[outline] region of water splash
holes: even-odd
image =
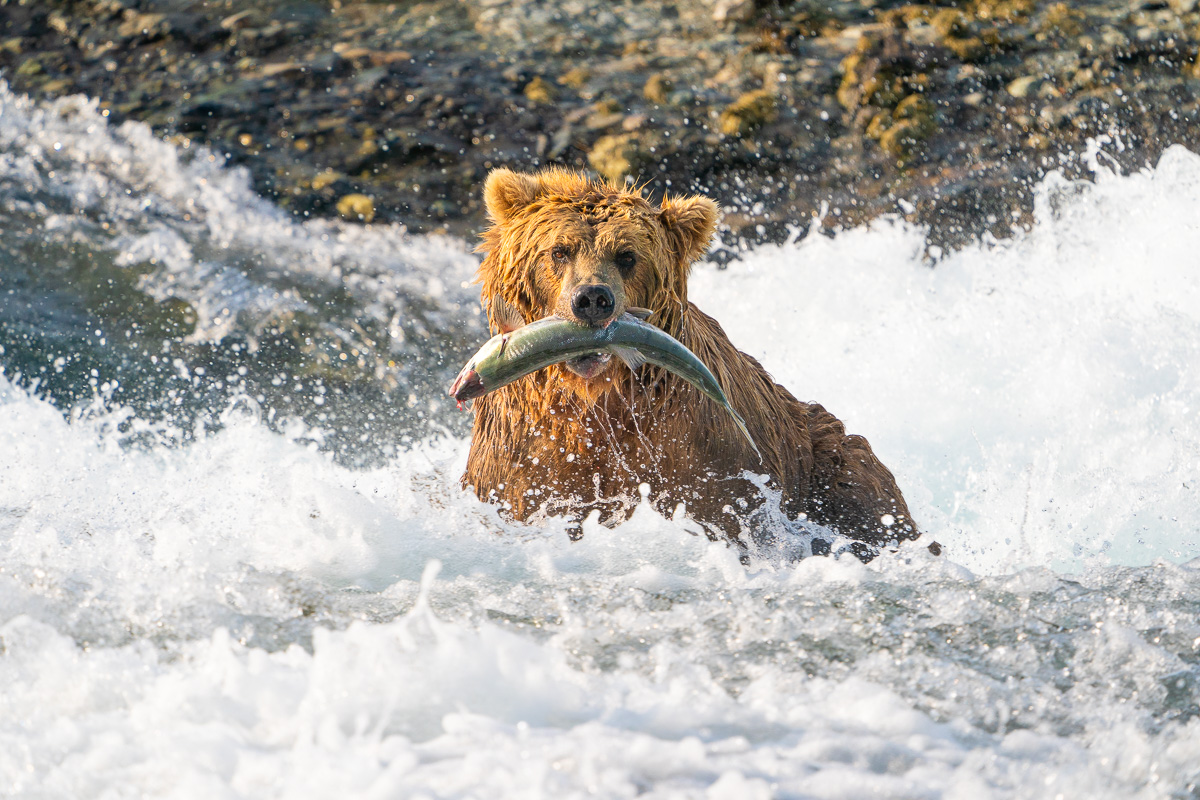
[[[472,268],[464,245],[412,238],[395,229],[293,221],[252,194],[237,171],[155,140],[140,126],[108,127],[93,106],[73,99],[43,107],[0,90],[0,214],[7,225],[0,335],[0,784],[13,796],[331,797],[474,796],[1171,798],[1197,796],[1200,758],[1200,578],[1195,557],[1197,283],[1188,271],[1200,205],[1200,159],[1172,149],[1154,171],[1075,185],[1052,177],[1042,186],[1034,230],[1010,243],[982,245],[925,265],[922,232],[893,222],[755,252],[723,273],[697,268],[693,295],[802,399],[818,399],[871,439],[948,556],[910,549],[865,566],[854,560],[756,558],[744,566],[734,552],[643,506],[616,531],[592,526],[573,544],[558,519],[536,528],[507,524],[458,486],[467,444],[436,408],[424,407],[444,435],[410,434],[405,446],[365,460],[353,456],[400,432],[371,417],[401,413],[374,368],[294,389],[308,361],[272,344],[271,324],[313,333],[328,346],[359,317],[381,327],[402,304],[375,296],[393,286],[405,309],[469,351],[481,334],[460,279]],[[437,347],[407,333],[394,355],[435,366]]]
[[[1124,177],[1098,167],[1095,183],[1073,182],[1051,174],[1038,190],[1034,228],[1011,241],[984,244],[947,255],[931,268],[923,266],[924,239],[920,229],[889,221],[829,238],[812,235],[797,245],[762,248],[726,271],[698,268],[692,280],[692,296],[701,306],[718,307],[730,336],[803,399],[818,400],[868,439],[896,473],[919,522],[973,569],[991,571],[1036,564],[1077,569],[1090,558],[1145,564],[1157,557],[1178,561],[1200,556],[1200,373],[1200,285],[1190,264],[1200,245],[1200,231],[1192,220],[1200,208],[1200,157],[1178,147],[1169,149],[1155,169]]]
[[[378,451],[405,445],[436,430],[462,431],[461,419],[448,415],[441,387],[452,375],[460,336],[483,333],[475,291],[467,287],[476,266],[465,244],[440,237],[410,237],[401,226],[364,226],[294,218],[252,193],[246,171],[227,167],[222,157],[201,147],[182,148],[156,138],[146,126],[132,122],[110,127],[95,102],[74,96],[43,105],[15,95],[0,82],[0,223],[7,233],[0,245],[9,295],[0,312],[0,344],[6,369],[67,406],[87,398],[100,383],[109,382],[115,400],[136,407],[142,416],[176,416],[187,410],[193,422],[211,423],[205,411],[234,394],[247,396],[280,415],[301,418],[328,431],[330,444],[347,455],[363,430],[373,430]]]

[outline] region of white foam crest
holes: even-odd
[[[1200,331],[1200,284],[1191,263],[1200,246],[1200,157],[1173,146],[1154,169],[1123,177],[1101,170],[1095,183],[1072,182],[1053,174],[1038,188],[1035,226],[1011,241],[971,246],[930,265],[923,262],[923,231],[893,220],[785,246],[760,248],[724,271],[699,267],[692,278],[692,297],[702,307],[714,308],[736,344],[751,353],[800,398],[820,402],[869,440],[897,476],[919,522],[951,548],[952,557],[985,573],[1039,563],[1075,568],[1101,553],[1119,563],[1146,563],[1158,556],[1180,561],[1200,554]]]
[[[342,467],[317,446],[322,433],[293,422],[281,436],[260,422],[253,404],[233,400],[221,419],[224,429],[185,448],[126,446],[126,441],[153,441],[156,433],[125,409],[79,408],[66,420],[58,409],[0,378],[0,550],[9,566],[5,607],[50,618],[63,613],[74,631],[101,626],[80,637],[112,638],[112,625],[147,631],[197,614],[210,622],[235,613],[294,616],[305,601],[303,586],[290,592],[274,582],[305,581],[375,591],[401,586],[396,602],[406,602],[427,561],[438,558],[445,579],[483,574],[492,581],[530,581],[542,587],[574,574],[582,580],[615,579],[640,588],[690,586],[706,575],[743,575],[734,551],[695,536],[643,506],[625,527],[612,533],[590,524],[587,546],[570,546],[561,521],[552,519],[541,529],[508,525],[458,486],[467,443],[448,439],[425,444],[379,468],[360,471]],[[165,429],[157,438],[167,443],[180,437]],[[206,597],[210,607],[193,609],[197,597]],[[36,578],[33,591],[21,581]]]
[[[11,182],[25,194],[44,197],[35,204],[49,231],[88,227],[93,243],[99,242],[88,217],[102,216],[105,235],[116,236],[117,263],[126,266],[147,262],[156,268],[143,278],[143,288],[155,298],[181,297],[190,301],[201,319],[192,340],[214,341],[227,334],[238,314],[246,311],[255,320],[308,307],[298,294],[278,282],[277,272],[284,272],[290,281],[309,279],[344,289],[363,302],[360,312],[399,329],[400,318],[414,296],[459,316],[459,305],[472,315],[476,292],[466,289],[476,265],[463,242],[438,236],[413,237],[401,225],[353,225],[323,219],[300,222],[255,193],[245,169],[227,167],[225,157],[198,145],[179,146],[160,139],[147,125],[131,121],[112,128],[94,100],[75,95],[43,104],[16,94],[0,81],[0,183]]]
[[[541,530],[507,526],[457,486],[465,442],[445,442],[370,471],[341,468],[316,448],[312,430],[272,434],[240,405],[225,415],[225,428],[186,447],[129,448],[128,414],[96,408],[67,420],[49,404],[0,382],[0,603],[6,610],[0,644],[0,782],[53,799],[131,790],[164,796],[294,797],[495,794],[522,787],[529,796],[771,796],[771,791],[828,798],[911,793],[923,787],[1017,799],[1049,785],[1067,797],[1125,797],[1151,763],[1167,786],[1181,786],[1195,761],[1196,720],[1151,731],[1124,698],[1161,696],[1163,675],[1186,675],[1186,664],[1139,632],[1164,629],[1168,605],[1092,605],[1096,629],[1073,634],[1066,662],[1076,680],[1068,696],[1039,674],[1045,653],[1007,634],[1027,623],[1011,608],[1040,602],[1036,615],[1055,615],[1042,599],[1063,590],[1051,573],[1023,573],[992,585],[920,550],[865,567],[854,560],[809,559],[793,567],[740,565],[733,550],[693,535],[645,506],[615,532],[590,528],[573,544],[554,520]],[[1006,684],[920,642],[975,629],[986,618],[991,659],[1031,678]],[[1198,577],[1182,568],[1165,568],[1152,584],[1171,598],[1195,597]],[[1200,628],[1170,624],[1170,637],[1200,637]],[[1018,712],[1038,722],[1034,731],[1010,724]],[[891,623],[881,609],[915,603]]]

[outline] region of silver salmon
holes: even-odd
[[[451,387],[450,395],[460,403],[496,390],[540,369],[577,357],[599,353],[611,353],[622,359],[632,370],[648,362],[665,368],[693,385],[728,412],[761,461],[761,455],[742,418],[732,407],[714,375],[696,355],[669,334],[629,313],[625,313],[606,327],[601,328],[584,326],[556,316],[551,316],[494,336],[469,360]]]

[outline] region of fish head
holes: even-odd
[[[495,388],[495,364],[504,353],[511,334],[504,333],[495,336],[485,343],[458,375],[450,390],[450,396],[460,403],[479,397]]]
[[[487,391],[481,376],[474,368],[474,363],[467,365],[459,374],[450,389],[450,396],[456,400],[460,408],[463,402],[482,396]]]

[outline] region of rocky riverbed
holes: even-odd
[[[334,0],[0,0],[0,73],[15,89],[38,97],[82,93],[97,99],[113,120],[138,119],[183,145],[204,144],[248,168],[258,191],[298,215],[340,215],[351,220],[401,221],[413,230],[471,235],[484,224],[479,187],[489,168],[563,164],[645,184],[652,193],[701,191],[725,207],[725,258],[741,243],[791,236],[797,221],[819,217],[826,227],[845,227],[890,212],[930,226],[932,245],[949,247],[987,231],[1001,237],[1028,218],[1032,182],[1052,168],[1077,174],[1088,138],[1108,136],[1107,152],[1127,170],[1152,163],[1171,142],[1198,148],[1200,13],[1196,0],[1098,0],[1069,3],[991,0],[922,5],[866,0],[823,2],[776,0],[441,0],[385,2]]]

